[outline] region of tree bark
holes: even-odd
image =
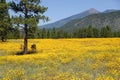
[[[28,53],[28,31],[27,26],[29,25],[25,24],[24,27],[24,49],[23,53],[26,54]],[[26,3],[25,5],[25,19],[29,17],[28,16],[27,14],[28,12],[26,7]]]
[[[1,38],[2,42],[5,42],[6,41],[4,37],[2,36]]]
[[[28,42],[27,35],[28,35],[27,32],[28,34],[27,28],[27,24],[25,24],[24,31],[24,49],[23,53],[26,54],[28,53]]]
[[[6,41],[5,36],[2,30],[1,32],[0,30],[1,34],[1,41],[4,42]]]

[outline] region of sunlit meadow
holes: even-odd
[[[83,39],[30,39],[29,42],[29,50],[31,50],[31,46],[32,44],[36,44],[37,51],[33,54],[21,55],[14,55],[18,52],[22,50],[23,40],[18,39],[18,40],[12,39],[14,40],[9,40],[6,42],[0,42],[0,80],[120,80],[120,38],[96,38],[87,39],[89,38]]]

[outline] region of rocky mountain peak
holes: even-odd
[[[94,8],[89,8],[91,9],[87,10],[87,12],[92,13],[99,13],[101,11],[99,11]]]

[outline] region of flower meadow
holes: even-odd
[[[16,53],[21,51],[22,49],[23,44],[23,40],[19,39],[15,40],[16,39],[6,41],[8,42],[0,42],[0,80],[120,80],[120,38],[84,38],[80,39],[29,39],[29,51],[31,50],[31,46],[32,44],[36,44],[36,53],[23,55],[15,55]]]

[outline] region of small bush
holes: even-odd
[[[31,47],[32,51],[35,52],[36,52],[36,44],[32,44]]]

